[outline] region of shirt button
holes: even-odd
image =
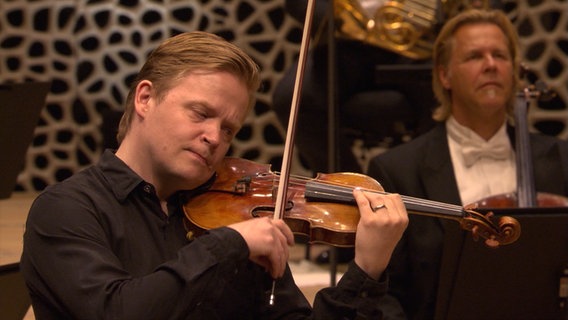
[[[145,184],[143,188],[144,192],[149,193],[153,192],[152,191],[152,187],[148,184]]]

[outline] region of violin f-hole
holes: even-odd
[[[254,218],[258,218],[266,216],[273,216],[275,208],[274,206],[256,206],[258,207],[254,207],[251,211],[251,216]],[[293,201],[286,201],[285,211],[289,211],[293,209],[294,205]]]

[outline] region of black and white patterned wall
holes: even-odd
[[[278,80],[297,54],[301,32],[298,24],[287,16],[283,8],[283,0],[120,0],[28,0],[0,0],[0,82],[51,81],[52,87],[32,144],[28,151],[25,168],[18,178],[18,190],[41,190],[47,185],[64,179],[79,170],[97,161],[103,148],[102,115],[109,110],[120,110],[128,89],[129,82],[141,66],[147,54],[162,40],[179,32],[201,30],[216,33],[235,43],[251,55],[262,68],[263,87],[257,96],[258,103],[232,147],[232,154],[264,163],[278,162],[283,149],[284,130],[278,123],[270,108],[272,91]],[[531,79],[542,79],[558,91],[558,97],[550,102],[540,104],[531,110],[530,119],[534,129],[566,139],[568,135],[568,111],[566,105],[568,98],[568,1],[521,0],[506,2],[506,10],[519,29],[526,63],[530,68]]]

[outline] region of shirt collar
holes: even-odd
[[[486,141],[474,131],[467,127],[462,125],[451,115],[446,122],[446,126],[447,130],[449,136],[453,139],[459,144],[467,143],[471,141],[478,143],[491,143],[492,141],[504,139],[510,140],[508,139],[506,121],[504,121],[498,131],[487,141]]]
[[[503,120],[503,123],[497,132],[487,141],[484,139],[474,131],[467,127],[462,125],[451,115],[446,122],[446,129],[450,137],[460,145],[477,144],[481,145],[486,144],[490,144],[498,142],[508,141],[510,143],[509,137],[507,133],[507,122]]]
[[[125,163],[115,155],[115,150],[106,149],[104,152],[98,164],[102,172],[109,184],[113,192],[119,201],[123,201],[127,198],[129,194],[141,184],[150,184],[146,182]],[[206,182],[204,184],[193,190],[181,190],[172,195],[179,198],[180,194],[183,198],[187,198],[205,191],[215,182],[216,174],[215,174]]]
[[[505,121],[494,136],[493,136],[487,141],[472,130],[460,124],[451,116],[446,123],[448,135],[450,139],[456,142],[456,146],[462,155],[464,163],[467,167],[471,166],[478,160],[482,158],[491,158],[497,160],[503,160],[511,157],[512,147],[507,132],[506,122]]]
[[[104,152],[98,164],[104,176],[113,192],[119,201],[124,201],[132,191],[145,181],[120,159],[115,154],[115,150],[106,149]]]

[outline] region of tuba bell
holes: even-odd
[[[388,1],[382,0],[334,0],[334,15],[337,27],[336,33],[339,38],[361,41],[402,55],[417,60],[430,58],[434,41],[439,28],[445,21],[463,10],[470,8],[489,8],[488,0],[392,0]]]

